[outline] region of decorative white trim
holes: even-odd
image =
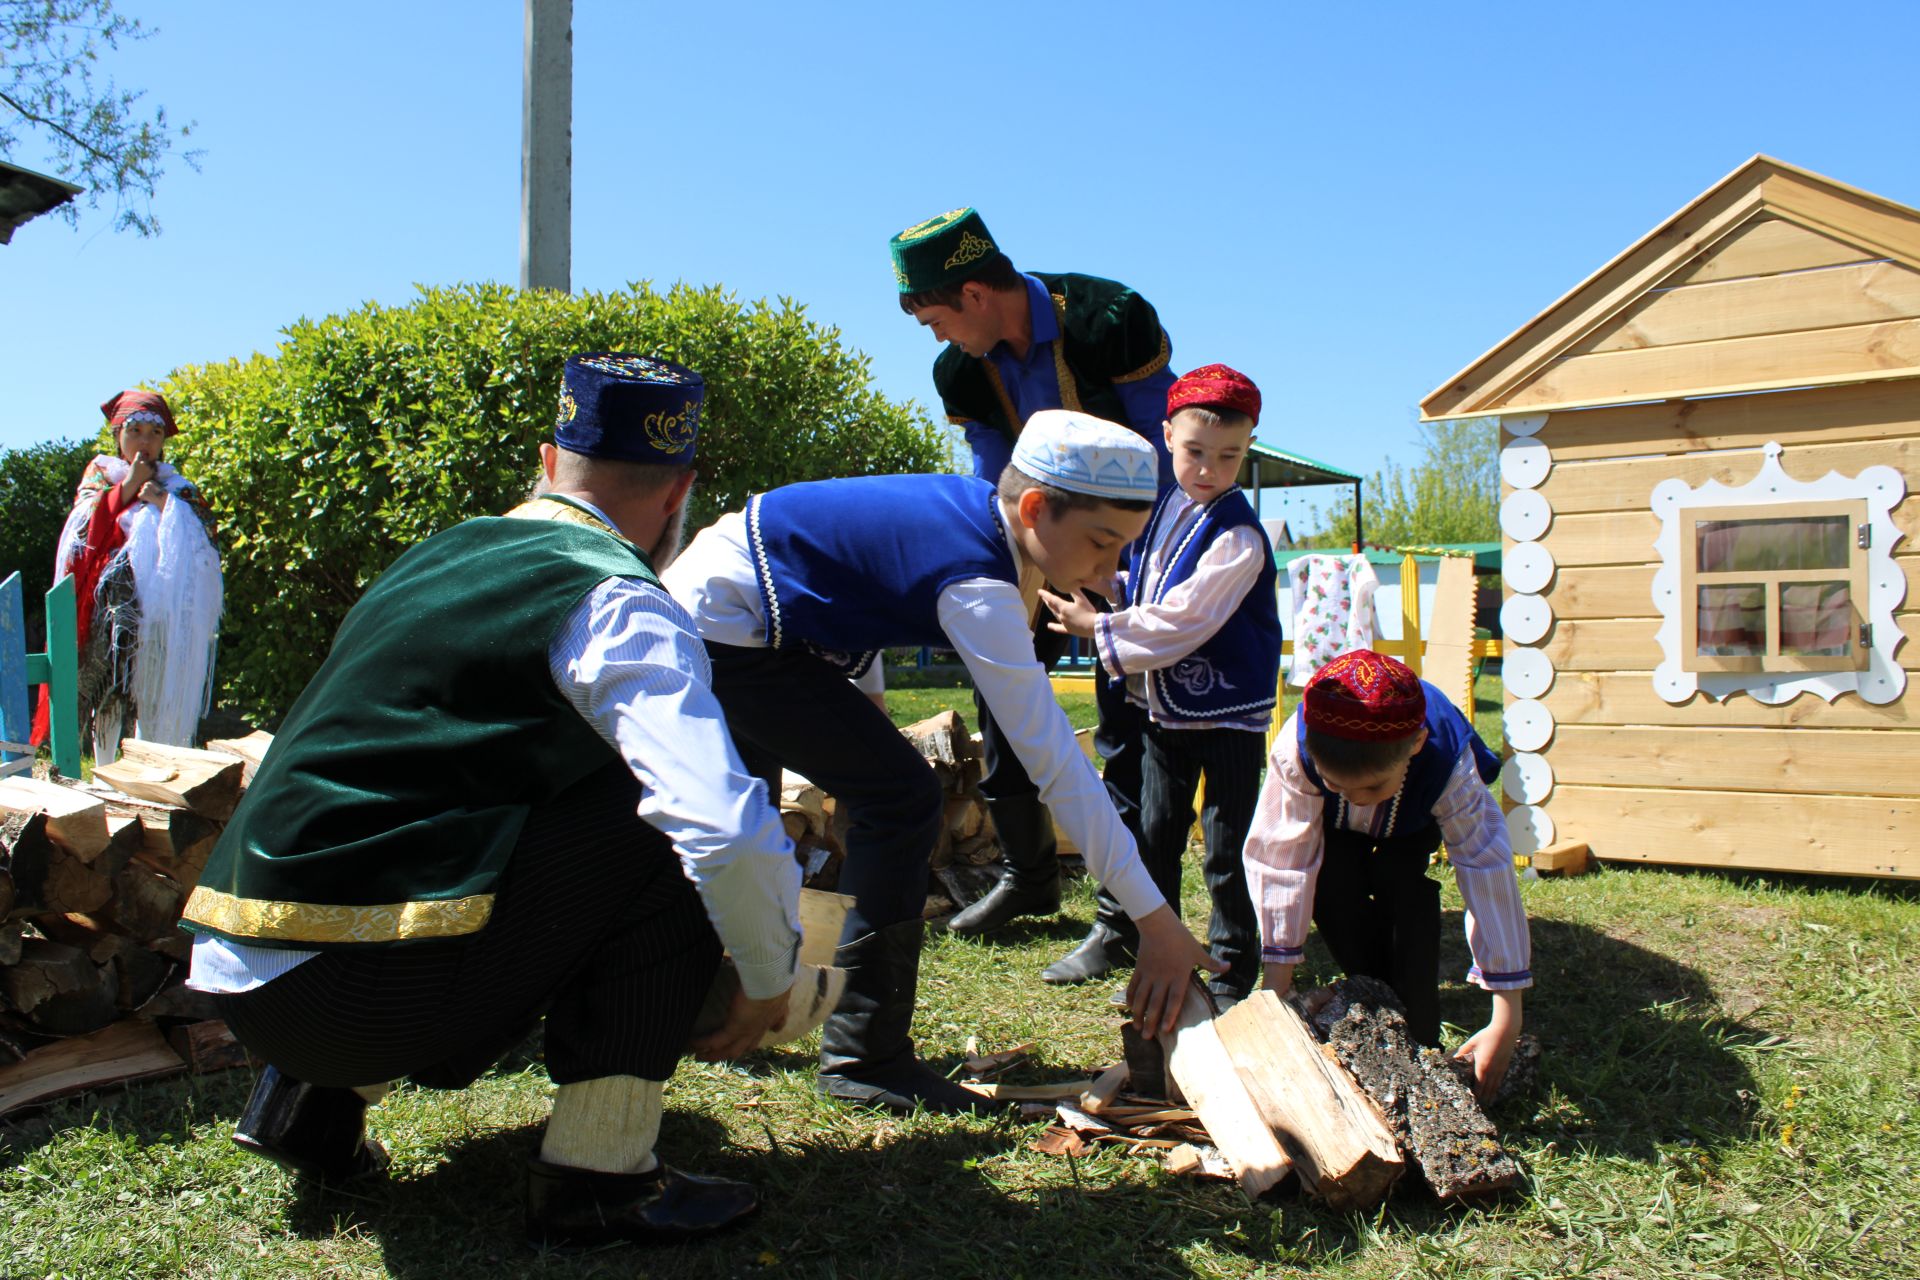
[[[750,497],[747,509],[747,522],[750,542],[760,583],[768,605],[769,628],[771,647],[777,650],[783,646],[783,631],[780,604],[775,583],[764,545],[760,520],[760,502],[764,495],[756,494]]]
[[[1499,465],[1502,477],[1514,489],[1534,489],[1547,478],[1552,466],[1551,452],[1545,442],[1533,437],[1520,437],[1501,449],[1499,457]]]
[[[1549,416],[1546,412],[1532,414],[1508,415],[1497,418],[1500,427],[1508,434],[1517,437],[1533,437],[1545,424]]]
[[[1511,809],[1506,816],[1511,850],[1515,855],[1529,856],[1553,844],[1556,829],[1553,819],[1545,809],[1534,805],[1523,805]]]
[[[1516,489],[1503,500],[1499,514],[1499,520],[1502,531],[1516,542],[1536,541],[1550,527],[1552,515],[1551,507],[1544,495],[1533,489]]]
[[[1518,543],[1506,554],[1501,568],[1506,584],[1518,593],[1537,594],[1545,591],[1552,581],[1556,567],[1551,551],[1545,544],[1537,542]]]
[[[1540,698],[1553,687],[1555,672],[1550,656],[1542,649],[1517,645],[1503,648],[1502,675],[1506,692],[1516,698]]]
[[[1518,805],[1536,805],[1545,801],[1552,791],[1554,782],[1552,768],[1546,756],[1535,752],[1518,751],[1508,757],[1502,767],[1500,778],[1506,798]]]
[[[1892,559],[1893,548],[1903,537],[1890,514],[1906,495],[1905,479],[1894,466],[1872,465],[1851,478],[1834,471],[1815,481],[1801,481],[1788,476],[1780,466],[1781,445],[1770,441],[1764,446],[1762,467],[1748,483],[1733,487],[1711,480],[1694,489],[1678,478],[1665,479],[1651,491],[1651,509],[1663,524],[1655,545],[1661,564],[1652,581],[1652,602],[1663,619],[1657,638],[1664,656],[1653,675],[1654,690],[1669,703],[1683,703],[1699,691],[1718,701],[1740,691],[1769,706],[1785,703],[1805,691],[1831,702],[1843,692],[1856,692],[1865,702],[1885,705],[1901,698],[1907,678],[1894,655],[1904,637],[1893,617],[1906,595],[1905,577]],[[1874,632],[1866,671],[1698,673],[1683,670],[1680,586],[1680,513],[1689,508],[1848,500],[1866,502],[1869,513],[1869,595],[1865,614]]]
[[[1545,637],[1553,622],[1552,608],[1543,596],[1531,594],[1515,594],[1504,600],[1500,613],[1503,635],[1523,645],[1531,645]]]
[[[1538,752],[1547,746],[1554,734],[1555,722],[1551,712],[1542,702],[1530,699],[1522,699],[1508,703],[1503,712],[1503,722],[1506,741],[1509,747],[1518,752]]]

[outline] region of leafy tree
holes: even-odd
[[[37,635],[44,594],[52,584],[53,562],[61,529],[73,503],[77,482],[87,461],[98,451],[98,439],[67,442],[46,442],[22,449],[0,450],[0,581],[17,571],[21,574],[29,631]]]
[[[1368,542],[1390,546],[1498,540],[1499,469],[1497,429],[1485,418],[1418,424],[1420,457],[1410,470],[1393,461],[1369,478],[1364,489],[1365,514],[1364,533]],[[1351,547],[1355,525],[1351,495],[1320,514],[1321,529],[1303,540],[1303,545]]]
[[[148,112],[139,104],[145,91],[119,89],[111,77],[97,78],[101,51],[116,49],[121,41],[147,40],[155,30],[115,12],[112,0],[0,0],[0,158],[9,158],[25,133],[44,134],[54,170],[88,189],[88,207],[97,207],[103,193],[111,193],[115,206],[114,228],[150,237],[160,230],[149,203],[175,141],[188,136],[192,126],[170,126],[163,106]],[[58,210],[73,225],[79,217],[74,203]],[[181,157],[197,169],[199,152],[186,150]]]
[[[870,388],[868,361],[789,300],[742,304],[720,289],[677,285],[664,295],[643,284],[613,293],[520,292],[494,284],[425,289],[408,307],[365,306],[351,313],[291,324],[276,355],[177,369],[163,387],[183,427],[168,454],[214,505],[228,588],[219,667],[223,702],[260,723],[275,723],[317,668],[341,619],[370,581],[407,547],[467,517],[502,512],[521,500],[534,476],[538,441],[551,438],[565,357],[578,351],[625,350],[655,354],[700,370],[707,383],[691,529],[743,504],[749,493],[789,482],[841,475],[941,470],[952,466],[947,438],[916,405],[891,403]]]

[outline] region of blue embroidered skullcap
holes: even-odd
[[[561,449],[591,457],[649,463],[688,465],[693,461],[704,388],[702,376],[688,368],[649,356],[609,352],[578,354],[567,359],[553,441]]]
[[[1034,413],[1022,428],[1012,455],[1012,464],[1028,476],[1061,489],[1121,501],[1153,501],[1158,493],[1158,461],[1154,449],[1141,435],[1123,426],[1073,410],[1045,410]]]

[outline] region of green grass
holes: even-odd
[[[870,1115],[819,1100],[806,1053],[773,1052],[732,1067],[688,1063],[670,1085],[661,1154],[682,1167],[750,1179],[766,1194],[766,1211],[737,1234],[677,1252],[616,1249],[575,1257],[531,1253],[519,1241],[521,1163],[535,1150],[549,1094],[536,1044],[462,1094],[401,1088],[373,1117],[396,1159],[391,1176],[343,1191],[307,1192],[227,1142],[250,1083],[247,1072],[162,1082],[62,1103],[0,1129],[0,1276],[803,1277],[1386,1277],[1911,1278],[1920,1245],[1920,903],[1911,887],[1793,877],[1736,877],[1638,868],[1522,884],[1534,925],[1536,986],[1527,1024],[1546,1044],[1539,1089],[1495,1114],[1530,1176],[1523,1193],[1485,1210],[1442,1209],[1405,1189],[1374,1215],[1339,1215],[1290,1195],[1252,1206],[1232,1186],[1169,1179],[1154,1160],[1110,1152],[1072,1161],[1027,1150],[1040,1124]],[[1058,919],[1019,925],[988,944],[936,936],[928,946],[917,1029],[925,1055],[950,1065],[971,1033],[990,1046],[1036,1040],[1043,1060],[1022,1079],[1062,1078],[1110,1063],[1119,1053],[1111,983],[1058,991],[1038,983],[1037,972],[1085,930],[1092,898],[1081,882]],[[1443,1014],[1461,1035],[1486,1017],[1486,996],[1455,981],[1443,990]],[[1446,972],[1465,971],[1457,892],[1446,882]],[[1332,977],[1329,959],[1313,944],[1302,980]],[[1188,875],[1186,914],[1199,919],[1204,890]]]

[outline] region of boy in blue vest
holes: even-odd
[[[1164,492],[1132,554],[1125,608],[1103,615],[1082,595],[1042,594],[1060,632],[1092,638],[1108,675],[1125,683],[1129,699],[1147,710],[1142,789],[1142,856],[1165,897],[1176,905],[1196,786],[1205,775],[1203,870],[1213,903],[1209,934],[1211,952],[1227,969],[1211,985],[1215,994],[1234,1001],[1248,994],[1259,975],[1259,941],[1240,854],[1254,811],[1280,664],[1281,639],[1271,547],[1249,500],[1235,482],[1260,414],[1260,391],[1243,374],[1217,363],[1194,370],[1172,384],[1163,428],[1178,486]],[[1042,973],[1052,983],[1086,982],[1130,961],[1138,942],[1134,926],[1111,896],[1101,893],[1093,929],[1077,948]]]
[[[823,1028],[820,1085],[829,1096],[899,1110],[975,1111],[985,1100],[920,1063],[909,1034],[918,980],[928,863],[943,820],[943,795],[931,768],[847,676],[863,673],[882,648],[933,645],[956,651],[1050,807],[1084,852],[1091,871],[1139,923],[1142,941],[1130,1002],[1141,1027],[1170,1028],[1194,967],[1219,968],[1168,907],[1074,736],[1033,647],[1032,622],[1044,580],[1069,589],[1104,586],[1145,523],[1158,487],[1155,452],[1133,432],[1101,420],[1057,410],[1033,415],[995,485],[974,477],[931,475],[850,478],[792,485],[760,495],[698,535],[663,578],[706,640],[716,693],[747,768],[772,783],[788,767],[820,784],[852,818],[838,887],[855,898],[836,964],[848,970],[846,996]]]
[[[1492,1017],[1454,1055],[1472,1063],[1480,1096],[1489,1098],[1506,1074],[1522,1024],[1523,990],[1531,985],[1529,932],[1503,816],[1487,785],[1498,772],[1498,761],[1446,696],[1391,657],[1354,649],[1323,667],[1306,686],[1301,705],[1275,740],[1245,856],[1249,887],[1259,920],[1265,986],[1285,996],[1302,953],[1309,915],[1343,970],[1388,982],[1406,1006],[1409,1030],[1422,1044],[1438,1044],[1440,886],[1425,873],[1443,838],[1465,906],[1465,930],[1473,964],[1467,980],[1492,993]]]

